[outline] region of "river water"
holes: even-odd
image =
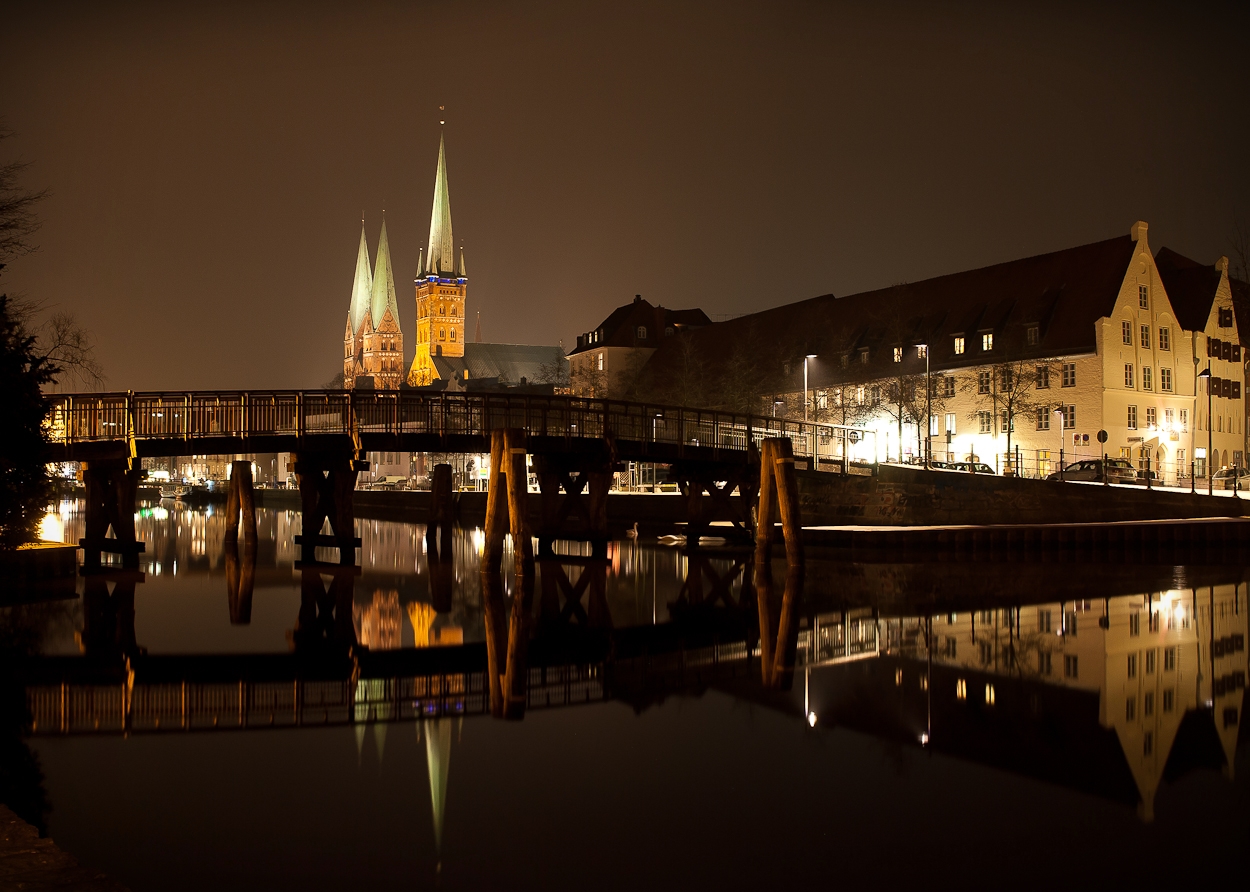
[[[412,888],[771,888],[789,882],[1042,886],[1164,881],[1211,882],[1242,873],[1250,820],[1242,711],[1246,678],[1247,588],[1244,568],[1135,565],[853,564],[814,558],[801,589],[760,593],[745,555],[721,549],[696,557],[652,541],[613,541],[605,563],[543,562],[530,612],[527,705],[519,722],[493,718],[484,675],[445,664],[446,654],[481,653],[491,616],[479,569],[480,530],[457,531],[443,571],[431,564],[420,526],[360,519],[362,568],[332,618],[318,614],[306,575],[294,570],[297,513],[261,509],[254,563],[244,556],[251,597],[219,514],[166,501],[140,511],[144,578],[90,590],[79,580],[79,598],[4,608],[6,635],[26,641],[27,697],[35,727],[23,740],[43,771],[16,782],[58,845],[132,889]],[[348,650],[362,657],[333,684],[349,692],[346,711],[257,707],[261,694],[235,695],[232,671],[285,691],[288,668]],[[81,505],[65,501],[49,524],[69,542],[81,534]],[[797,615],[789,645],[766,634],[783,613],[757,610],[760,597]],[[371,695],[369,667],[387,659],[401,667]],[[120,718],[126,666],[132,667],[129,719]],[[522,594],[504,563],[504,601]],[[768,645],[784,654],[769,678]],[[160,695],[165,712],[140,715]],[[312,682],[293,696],[308,703]]]

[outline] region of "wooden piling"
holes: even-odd
[[[756,525],[757,565],[769,560],[774,529],[773,506],[775,502],[780,513],[787,560],[791,567],[802,567],[804,563],[801,514],[792,443],[789,438],[765,439],[761,445],[760,483]]]
[[[528,530],[527,509],[527,484],[525,460],[526,451],[523,432],[516,430],[496,430],[492,432],[491,453],[491,469],[487,500],[485,540],[483,555],[483,569],[497,573],[502,563],[503,537],[507,531],[512,535],[516,574],[522,574],[533,571],[533,546]]]

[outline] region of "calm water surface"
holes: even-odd
[[[719,551],[704,559],[653,542],[615,541],[604,564],[542,563],[524,630],[529,643],[522,721],[492,718],[483,646],[493,614],[478,571],[480,531],[456,532],[449,562],[430,563],[422,527],[360,520],[363,572],[317,603],[305,576],[294,569],[297,514],[261,510],[255,562],[226,546],[221,516],[169,502],[144,507],[138,527],[148,545],[142,582],[112,582],[73,601],[8,609],[8,628],[37,625],[39,640],[27,694],[37,725],[26,741],[42,766],[49,835],[75,856],[135,889],[381,888],[774,888],[785,882],[1041,886],[1166,880],[1203,883],[1242,875],[1250,822],[1242,715],[1247,663],[1246,571],[1238,567],[812,563],[801,591],[784,592],[784,567],[768,593],[742,582],[747,555]],[[121,717],[125,673],[106,676],[128,654],[135,669],[128,726]],[[350,645],[359,658],[341,677],[311,677]],[[58,513],[66,541],[80,536],[79,506],[63,502]],[[799,617],[789,641],[770,641],[785,604]],[[783,652],[769,684],[762,653]],[[502,603],[522,593],[505,571]],[[294,660],[309,679],[300,688],[287,676]],[[473,666],[446,663],[451,653],[478,655]]]

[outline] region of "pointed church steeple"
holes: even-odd
[[[440,145],[438,158],[428,251],[426,264],[428,272],[433,275],[453,275],[455,271],[455,262],[444,141],[440,134]]]
[[[368,252],[367,241],[363,218],[349,312],[349,323],[353,334],[359,331],[360,324],[370,307],[373,284],[373,277]]]
[[[371,295],[371,310],[372,320],[375,327],[380,324],[386,311],[390,309],[393,318],[398,324],[399,316],[385,218],[382,224],[372,282]]]

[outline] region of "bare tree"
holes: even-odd
[[[345,375],[343,371],[339,371],[330,379],[322,385],[322,389],[329,390],[342,390],[345,386]]]
[[[6,264],[13,259],[37,250],[31,239],[42,225],[35,213],[35,206],[49,196],[48,189],[33,192],[23,189],[19,184],[20,178],[30,162],[10,161],[0,165],[0,264]],[[6,128],[0,127],[0,142],[15,135]]]
[[[991,430],[1006,433],[1007,467],[1013,468],[1012,441],[1017,419],[1035,419],[1039,409],[1050,410],[1050,401],[1047,396],[1054,370],[1048,361],[1033,359],[1018,359],[980,367],[965,375],[959,386],[962,391],[973,396],[977,409],[969,413],[969,419],[976,419],[982,413],[988,411],[991,419]]]
[[[1231,272],[1234,277],[1244,282],[1250,282],[1250,224],[1238,213],[1234,218],[1234,228],[1229,240],[1232,255]]]
[[[549,384],[558,387],[565,387],[569,385],[570,379],[570,363],[566,358],[553,356],[551,360],[540,365],[536,383]]]

